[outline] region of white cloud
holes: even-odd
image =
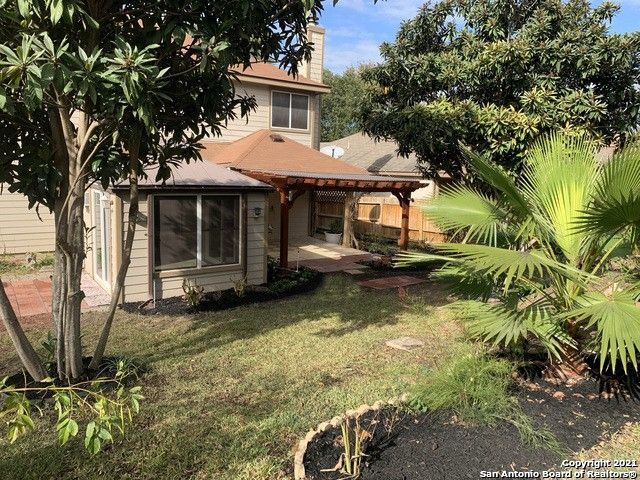
[[[340,42],[342,43],[327,42],[325,49],[325,66],[332,71],[336,73],[340,73],[350,66],[356,66],[365,63],[376,62],[380,60],[379,49],[379,42],[372,39],[362,39],[351,42]]]

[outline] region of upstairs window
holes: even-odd
[[[272,94],[272,107],[271,126],[275,128],[284,128],[308,130],[309,95],[304,95],[274,91]]]

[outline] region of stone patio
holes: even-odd
[[[44,274],[37,277],[24,279],[16,278],[4,283],[6,293],[18,317],[23,319],[49,313],[51,312],[52,292],[52,287],[51,280],[48,274]],[[86,273],[83,273],[82,280],[82,287],[86,296],[82,303],[82,308],[87,309],[109,304],[110,299],[110,295]]]
[[[364,273],[368,268],[360,263],[370,260],[375,256],[366,252],[352,248],[344,247],[340,245],[331,244],[314,237],[303,237],[299,238],[291,238],[289,242],[288,256],[290,269],[299,266],[304,266],[315,269],[323,273],[344,272],[353,275]],[[279,255],[278,245],[270,245],[269,255],[275,258]]]

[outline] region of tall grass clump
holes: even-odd
[[[524,443],[533,447],[544,447],[562,453],[562,448],[551,432],[545,429],[536,427],[522,409],[516,398],[511,394],[512,381],[511,374],[516,366],[509,361],[492,357],[483,352],[466,351],[461,354],[448,359],[438,368],[427,373],[424,379],[411,390],[409,396],[409,406],[423,412],[450,411],[461,421],[472,424],[493,426],[501,422],[510,423],[517,428]]]

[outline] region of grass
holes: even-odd
[[[640,473],[640,424],[635,424],[631,423],[615,434],[609,439],[590,449],[580,452],[577,458],[581,460],[599,459],[612,460],[635,460],[639,466],[635,468],[618,467],[609,469],[616,471],[634,471]]]
[[[491,358],[469,345],[468,350],[452,358],[438,369],[428,372],[418,385],[412,388],[410,394],[410,403],[419,410],[430,411],[449,409],[466,421],[484,424],[495,424],[500,417],[506,416],[511,409],[513,402],[508,390],[513,365],[507,361]]]
[[[259,480],[292,478],[292,455],[297,441],[311,428],[345,410],[410,391],[419,396],[425,408],[452,407],[466,418],[500,417],[508,406],[508,364],[488,359],[463,339],[461,328],[444,304],[444,296],[438,286],[430,283],[409,288],[409,298],[399,298],[395,291],[371,293],[344,276],[329,276],[320,290],[278,301],[189,317],[147,316],[119,312],[109,347],[111,353],[135,358],[143,364],[147,373],[140,379],[146,399],[127,436],[95,458],[86,454],[79,438],[64,447],[58,447],[49,418],[39,419],[37,430],[12,446],[0,439],[0,478],[40,479],[63,478],[176,479]],[[639,458],[640,426],[632,424],[609,441],[580,454],[578,458]],[[14,373],[20,367],[6,334],[0,330],[0,375]],[[411,352],[393,351],[382,346],[385,340],[407,335],[425,340],[425,348]],[[93,346],[103,313],[89,311],[83,315],[84,344]],[[29,328],[28,335],[38,346],[47,335],[47,326]],[[526,425],[527,418],[514,419]],[[535,436],[542,432],[524,432]]]
[[[468,345],[438,368],[429,372],[410,390],[409,403],[415,408],[422,411],[450,410],[463,422],[485,425],[495,425],[502,422],[509,422],[517,428],[524,443],[531,446],[551,449],[560,454],[566,453],[552,433],[544,429],[536,428],[524,412],[518,402],[510,393],[511,375],[515,367],[511,362],[488,356],[483,349],[473,345]]]
[[[48,267],[53,266],[54,259],[52,253],[38,253],[36,256],[36,263],[32,266],[27,266],[25,263],[25,255],[10,255],[6,254],[0,255],[0,275],[7,275],[18,276],[35,272],[44,267]]]
[[[443,297],[431,283],[409,290],[436,303],[398,298],[396,291],[369,294],[347,277],[331,276],[318,291],[284,300],[192,317],[141,316],[119,313],[109,351],[141,360],[149,370],[141,382],[146,400],[127,437],[96,458],[85,454],[79,439],[62,448],[56,445],[54,432],[40,420],[38,430],[11,447],[0,440],[0,472],[11,478],[96,478],[100,477],[172,479],[177,478],[252,480],[291,478],[292,450],[297,440],[318,423],[357,405],[399,395],[410,387],[424,367],[450,355],[463,344],[459,327],[437,301]],[[391,351],[382,346],[385,340],[409,334],[424,340],[427,347],[416,352]],[[0,364],[7,374],[18,367],[6,334],[0,331]],[[84,314],[85,343],[92,346],[102,317],[98,312]],[[27,331],[37,344],[46,336],[46,328]]]

